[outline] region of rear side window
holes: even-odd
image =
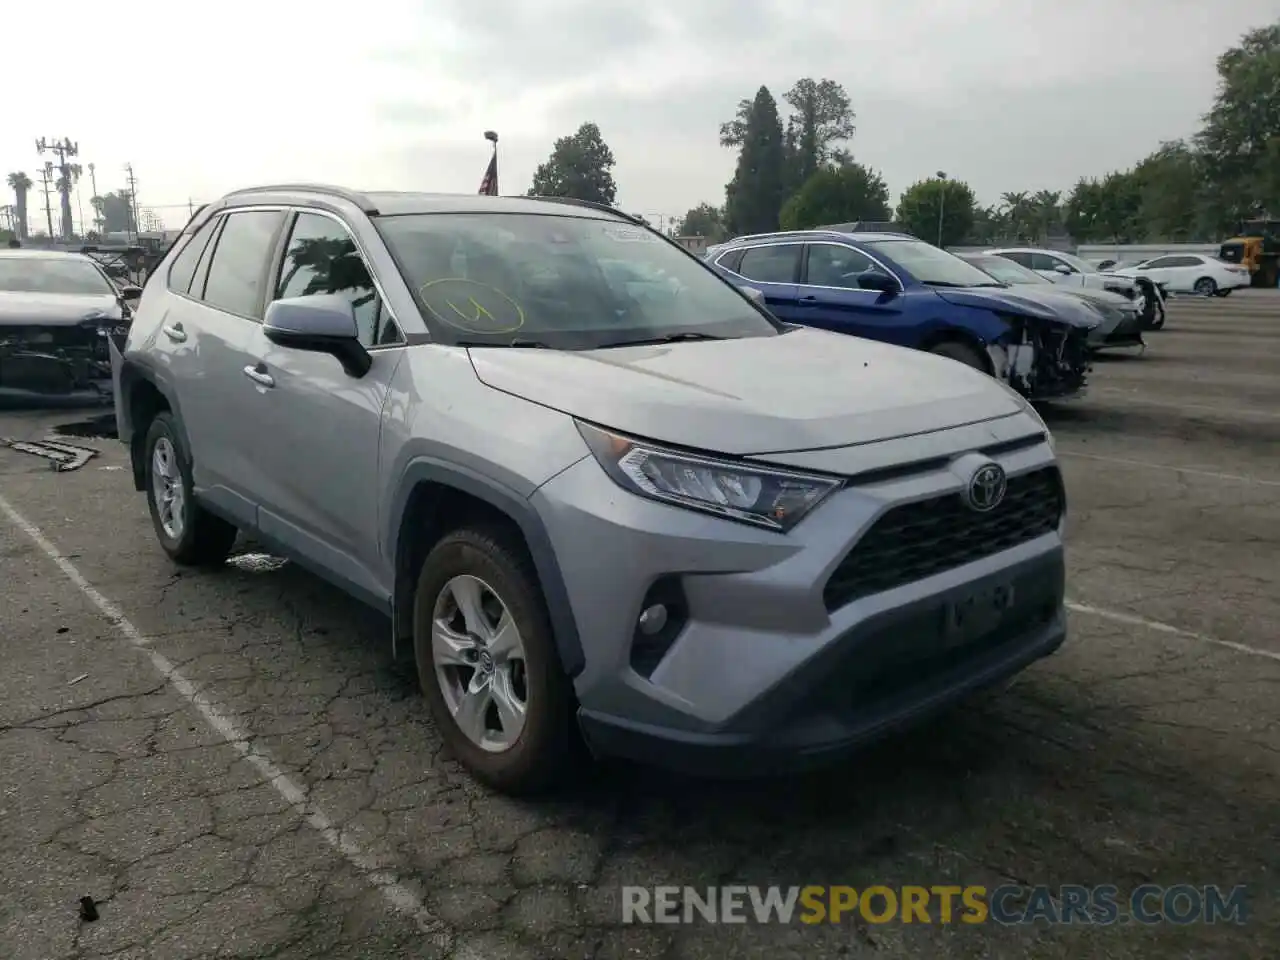
[[[1062,266],[1067,266],[1062,261],[1057,258],[1044,254],[1031,254],[1031,265],[1032,269],[1044,271],[1053,271]]]
[[[185,294],[189,292],[198,262],[209,241],[219,220],[215,217],[211,219],[196,232],[175,258],[168,273],[168,288],[175,292]]]
[[[801,247],[798,243],[748,248],[743,255],[738,271],[741,276],[761,282],[778,283],[791,283],[795,282]]]
[[[262,319],[270,263],[283,214],[277,211],[243,211],[229,214],[214,249],[202,298],[209,306],[252,319]]]
[[[1030,255],[1026,253],[1017,251],[1004,252],[999,255],[1020,265],[1029,269],[1032,269],[1032,261]]]

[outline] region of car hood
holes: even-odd
[[[758,455],[853,445],[936,431],[1016,414],[1022,409],[1021,401],[984,373],[947,358],[815,329],[795,329],[774,337],[622,347],[589,351],[561,351],[532,348],[470,348],[470,355],[479,380],[489,386],[620,432],[670,444],[739,456]]]
[[[1077,304],[1052,296],[1042,295],[1031,284],[1010,287],[943,288],[933,289],[936,295],[952,304],[1028,316],[1039,319],[1063,322],[1086,329],[1098,326],[1097,314],[1082,304]]]
[[[67,326],[99,319],[119,319],[122,315],[120,304],[113,295],[74,295],[0,291],[0,324],[8,325]]]

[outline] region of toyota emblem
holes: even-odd
[[[972,476],[965,490],[965,500],[968,507],[976,512],[985,513],[997,507],[1003,501],[1007,488],[1007,477],[1002,467],[995,463],[988,463],[978,468]]]

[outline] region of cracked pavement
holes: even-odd
[[[1111,616],[1072,612],[1069,644],[1013,683],[830,770],[781,781],[706,783],[624,765],[605,765],[564,795],[529,804],[483,791],[440,751],[408,665],[391,662],[385,621],[290,565],[242,561],[217,572],[178,573],[156,545],[142,495],[133,493],[118,443],[94,440],[103,453],[79,471],[57,475],[38,459],[0,448],[0,493],[141,635],[130,638],[21,528],[0,512],[0,633],[6,665],[0,687],[0,954],[8,960],[206,960],[211,957],[646,960],[853,957],[1019,958],[1274,957],[1280,938],[1280,658],[1280,566],[1280,296],[1249,292],[1224,301],[1171,303],[1167,329],[1150,335],[1146,355],[1098,361],[1089,399],[1048,412],[1070,495],[1069,595]],[[622,884],[947,884],[1249,884],[1251,916],[1246,926],[1023,927],[903,924],[622,926]],[[0,435],[38,437],[67,415],[0,415]],[[96,922],[78,918],[82,896],[99,902]],[[1183,634],[1123,622],[1124,615],[1178,628]]]

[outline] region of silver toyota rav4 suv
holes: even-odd
[[[615,210],[569,200],[356,192],[314,185],[279,185],[235,192],[200,210],[147,283],[125,346],[113,356],[118,425],[162,546],[178,564],[218,564],[241,530],[390,616],[393,644],[412,647],[423,692],[446,745],[480,780],[515,793],[554,783],[579,750],[719,774],[786,769],[829,757],[1004,679],[1064,642],[1064,491],[1048,430],[1032,408],[1007,387],[950,359],[784,323],[673,242]]]

